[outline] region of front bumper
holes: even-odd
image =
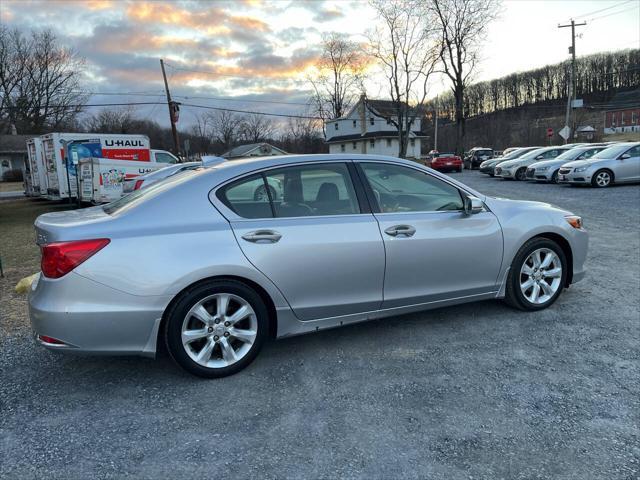
[[[481,167],[479,171],[482,173],[492,175],[496,174],[495,173],[495,166],[491,166],[487,167]]]
[[[515,174],[515,168],[513,171],[508,169],[503,169],[499,166],[495,168],[495,176],[497,176],[503,178],[514,178]]]
[[[558,182],[566,184],[590,184],[592,175],[590,171],[586,170],[581,172],[576,172],[572,169],[568,172],[561,169],[558,176]]]
[[[162,315],[171,298],[170,296],[135,296],[111,288],[72,272],[59,279],[48,279],[41,275],[32,283],[29,295],[29,313],[32,327],[36,335],[50,337],[65,343],[64,345],[54,344],[39,340],[45,347],[59,351],[79,353],[137,355],[154,356],[158,329]]]
[[[553,173],[552,169],[541,171],[535,169],[529,168],[526,171],[526,177],[525,175],[526,180],[535,181],[539,181],[550,182],[552,178]]]

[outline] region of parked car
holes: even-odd
[[[490,159],[483,162],[480,166],[480,172],[486,174],[490,175],[492,178],[495,174],[495,169],[497,165],[508,160],[512,160],[518,158],[531,151],[542,147],[524,147],[522,148],[518,148],[501,157]]]
[[[505,156],[516,150],[517,150],[523,147],[509,147],[502,152],[501,155],[497,155],[497,152],[494,152],[494,156],[496,157],[501,156]]]
[[[553,159],[574,147],[570,146],[554,146],[550,147],[545,147],[533,150],[518,158],[500,163],[495,169],[495,176],[505,179],[525,180],[527,167],[532,164],[539,161]]]
[[[194,169],[202,166],[202,162],[190,162],[186,163],[176,163],[148,173],[124,180],[122,190],[123,195],[139,189],[146,188],[155,183],[166,178],[186,170]]]
[[[408,160],[372,155],[287,155],[251,159],[183,172],[103,206],[41,215],[35,222],[36,237],[42,253],[41,273],[32,283],[29,296],[30,319],[39,343],[60,352],[155,355],[162,341],[173,359],[188,372],[205,377],[220,377],[237,372],[253,361],[268,335],[281,338],[389,316],[478,300],[501,299],[520,310],[535,311],[552,306],[564,288],[583,278],[588,239],[580,217],[546,203],[490,198],[447,176]],[[256,199],[251,193],[274,178],[284,186],[282,197]]]
[[[464,159],[464,168],[468,169],[472,169],[479,168],[480,164],[484,161],[490,159],[494,157],[494,153],[492,149],[488,148],[479,147],[475,147],[470,150],[468,154]]]
[[[462,172],[463,164],[462,159],[458,156],[452,153],[439,153],[435,154],[430,166],[435,170],[442,172],[448,172],[453,171]]]
[[[599,152],[607,148],[605,144],[585,147],[575,147],[564,152],[554,159],[550,160],[545,160],[534,163],[529,166],[526,171],[526,179],[545,182],[558,183],[558,178],[560,167],[566,163],[575,160],[584,160],[590,158]]]
[[[559,173],[559,183],[584,184],[599,188],[605,188],[615,183],[633,183],[640,182],[640,142],[628,142],[613,145],[599,152],[589,159],[572,161],[561,166]]]

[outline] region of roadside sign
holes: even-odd
[[[564,126],[558,133],[562,138],[566,140],[569,138],[571,131],[571,130],[568,126]]]
[[[547,128],[547,137],[552,137],[554,133],[554,132],[552,128]]]

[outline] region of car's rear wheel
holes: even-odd
[[[524,181],[525,180],[526,172],[526,167],[522,167],[518,169],[515,174],[515,179],[520,181]]]
[[[231,375],[243,369],[255,359],[266,337],[268,329],[268,313],[263,301],[257,293],[243,283],[231,280],[204,282],[184,292],[167,314],[167,320],[165,326],[165,339],[169,353],[176,362],[187,371],[195,375],[207,378],[215,378]]]
[[[265,186],[262,185],[255,189],[254,194],[254,201],[264,201],[268,202],[269,200]],[[269,194],[272,200],[277,200],[277,193],[275,189],[269,184]]]
[[[611,171],[604,169],[602,170],[598,170],[593,176],[591,182],[593,187],[600,188],[605,188],[610,186],[613,182],[613,175]]]
[[[546,238],[535,238],[530,240],[522,246],[516,255],[512,263],[507,281],[505,301],[514,308],[532,311],[544,309],[554,303],[560,294],[566,282],[567,268],[567,262],[564,252],[556,242]]]
[[[558,183],[558,180],[559,170],[557,170],[553,172],[551,179],[551,183],[556,184]]]

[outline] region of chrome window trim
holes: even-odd
[[[358,216],[373,215],[370,213],[364,213],[337,215],[315,215],[291,217],[275,217],[249,218],[241,217],[229,208],[218,198],[217,193],[220,189],[231,183],[256,174],[265,174],[269,171],[292,167],[327,164],[343,164],[347,169],[347,173],[352,184],[355,193],[356,187],[354,184],[357,179],[352,178],[351,173],[348,168],[348,163],[354,161],[347,159],[333,159],[331,160],[324,160],[297,162],[283,165],[264,167],[240,174],[219,184],[210,190],[208,195],[209,200],[218,211],[229,221],[257,221],[278,220],[320,218],[329,218],[336,217],[343,218],[353,216]],[[358,201],[356,196],[356,203],[359,207]]]

